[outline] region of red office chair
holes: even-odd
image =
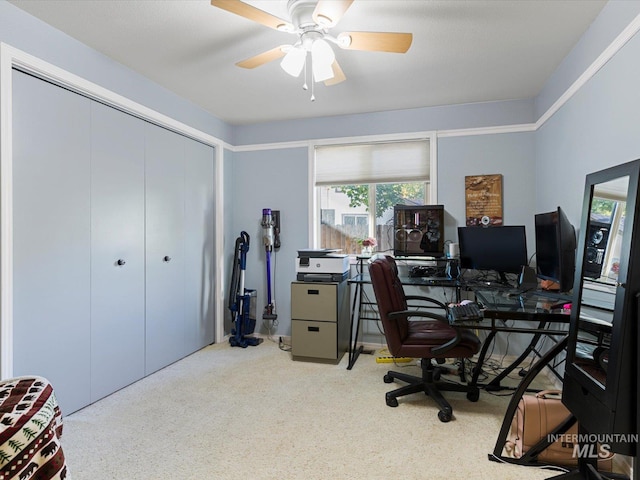
[[[451,405],[444,398],[441,391],[453,391],[466,392],[469,400],[474,402],[479,399],[479,388],[475,385],[467,385],[450,382],[439,382],[439,372],[433,364],[432,359],[440,360],[448,358],[470,358],[479,351],[481,343],[477,336],[467,329],[458,329],[451,326],[446,316],[428,311],[408,310],[407,300],[393,257],[377,255],[370,260],[369,269],[372,283],[389,351],[394,357],[412,357],[421,359],[422,377],[391,371],[384,376],[385,383],[390,383],[397,379],[409,384],[386,394],[386,404],[392,407],[398,406],[398,397],[413,393],[422,392],[434,399],[439,406],[438,418],[443,422],[450,421],[453,414]],[[410,320],[413,316],[421,320]]]

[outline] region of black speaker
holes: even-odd
[[[591,221],[588,228],[586,247],[585,258],[583,270],[583,276],[590,278],[599,278],[602,273],[603,264],[605,259],[607,246],[610,232],[610,224]]]
[[[457,259],[450,259],[448,260],[447,261],[446,270],[446,274],[447,278],[452,279],[457,279],[459,278],[461,273],[458,261]]]
[[[537,287],[537,276],[536,271],[534,268],[527,266],[523,266],[520,274],[518,278],[518,290],[523,291],[535,290]]]

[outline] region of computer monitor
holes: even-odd
[[[528,265],[525,226],[501,226],[479,227],[458,227],[458,236],[460,251],[460,267],[464,269],[489,270],[497,272],[504,283],[508,283],[504,273],[521,273],[522,267]]]
[[[562,209],[558,207],[556,211],[541,213],[535,215],[536,267],[538,278],[551,281],[557,283],[559,292],[569,292],[573,286],[575,270],[576,236],[574,227],[569,221]]]

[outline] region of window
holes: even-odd
[[[331,226],[335,225],[335,209],[329,209],[323,208],[325,209],[321,209],[321,224],[325,225],[329,225]]]
[[[406,141],[368,144],[317,146],[315,150],[315,178],[317,223],[318,227],[316,244],[321,248],[337,248],[348,254],[360,253],[362,238],[373,237],[377,242],[376,251],[393,251],[393,206],[397,204],[410,205],[423,205],[430,202],[430,181],[429,141],[425,140]]]
[[[355,228],[361,228],[365,230],[364,234],[368,234],[368,227],[369,219],[368,215],[364,214],[342,214],[342,225],[349,225]]]
[[[618,273],[623,232],[624,226],[626,207],[626,201],[615,198],[594,197],[592,203],[591,221],[601,223],[610,226],[604,258],[602,264],[601,278],[604,277],[614,281],[618,279]]]

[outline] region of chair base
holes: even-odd
[[[399,380],[408,384],[395,390],[386,393],[386,402],[389,407],[398,407],[398,402],[397,398],[403,396],[415,393],[423,392],[427,395],[435,400],[439,407],[438,418],[443,422],[449,422],[453,417],[453,411],[451,406],[440,392],[447,391],[466,392],[468,401],[476,402],[479,398],[479,388],[474,385],[465,385],[447,382],[439,382],[434,378],[439,378],[439,369],[432,364],[430,359],[422,359],[423,371],[423,376],[421,377],[393,371],[389,371],[383,378],[385,383],[391,383],[395,380]]]

